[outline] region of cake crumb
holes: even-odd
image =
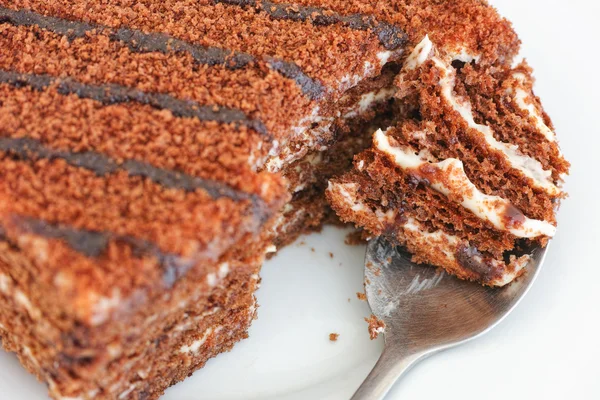
[[[356,294],[358,299],[363,301],[367,301],[366,294],[361,292],[357,292]]]
[[[315,252],[315,248],[313,247],[311,247],[311,252]]]
[[[385,324],[382,320],[375,316],[376,315],[371,314],[371,316],[367,318],[365,318],[365,320],[368,324],[368,329],[371,341],[372,340],[377,339],[380,333],[383,333],[385,329]]]
[[[337,341],[339,336],[339,334],[337,333],[330,333],[329,336],[329,340],[333,342]]]
[[[334,258],[334,254],[331,252],[329,252],[329,254],[330,258]]]
[[[363,231],[354,231],[347,234],[344,242],[345,242],[346,245],[353,246],[362,245],[366,243],[366,241],[363,237],[362,235]]]

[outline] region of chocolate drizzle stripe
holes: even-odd
[[[55,84],[58,92],[64,95],[74,94],[81,98],[94,100],[106,105],[135,102],[153,107],[162,110],[168,110],[178,117],[196,118],[202,121],[214,121],[222,123],[232,123],[246,126],[265,136],[270,137],[264,125],[261,121],[250,119],[240,110],[230,108],[201,105],[194,101],[178,99],[167,94],[155,93],[149,93],[133,88],[113,84],[93,85],[81,83],[70,78],[58,78],[46,75],[22,74],[10,71],[0,70],[0,83],[5,83],[17,87],[30,87],[40,92]]]
[[[214,2],[243,7],[252,7],[259,11],[267,13],[272,19],[300,21],[305,22],[309,22],[316,26],[326,26],[339,24],[354,30],[360,30],[364,31],[371,30],[376,34],[383,47],[388,50],[395,50],[407,43],[408,37],[400,27],[384,22],[377,21],[372,15],[356,14],[344,16],[324,8],[285,3],[275,3],[270,1],[248,0],[213,0]]]
[[[120,235],[110,232],[101,232],[75,228],[67,226],[52,224],[42,220],[29,217],[11,215],[9,218],[19,231],[36,235],[49,239],[56,239],[64,241],[70,248],[90,258],[97,258],[106,252],[110,241],[123,242],[131,248],[133,256],[137,258],[148,256],[155,257],[163,269],[163,282],[165,286],[172,287],[177,280],[183,276],[196,264],[196,260],[182,257],[176,254],[164,252],[151,242],[127,235]],[[2,235],[4,229],[0,224],[0,239],[7,240],[6,234]]]
[[[26,137],[22,138],[0,137],[0,150],[25,160],[45,159],[50,160],[61,159],[73,166],[89,170],[102,177],[120,170],[126,171],[130,176],[137,176],[146,178],[166,188],[178,189],[190,192],[201,189],[207,192],[213,199],[228,198],[237,201],[250,200],[257,206],[262,200],[256,195],[237,190],[221,182],[196,177],[170,170],[162,169],[141,161],[129,160],[119,163],[103,154],[94,151],[76,153],[62,150],[53,149],[45,145],[36,139]]]
[[[220,65],[233,70],[245,67],[260,60],[250,54],[221,48],[198,45],[161,33],[145,33],[136,29],[121,28],[117,29],[100,25],[43,15],[29,10],[13,10],[0,6],[0,23],[7,22],[17,26],[35,26],[66,37],[70,40],[87,37],[88,34],[99,33],[106,33],[111,40],[122,42],[133,52],[141,53],[158,52],[165,54],[174,53],[189,53],[197,63],[213,66]],[[297,64],[272,57],[263,57],[263,61],[271,68],[283,76],[296,82],[304,94],[314,100],[320,99],[326,90],[321,83],[305,74]]]

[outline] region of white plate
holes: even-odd
[[[538,281],[516,311],[491,333],[472,343],[436,356],[418,366],[396,387],[388,399],[430,399],[461,400],[546,398],[600,399],[600,326],[600,292],[597,288],[600,244],[600,170],[600,59],[598,52],[600,4],[594,0],[573,0],[568,3],[557,0],[497,0],[492,2],[513,22],[523,41],[523,52],[536,70],[537,92],[555,123],[563,150],[574,166],[566,188],[571,197],[565,201],[560,214],[560,227]],[[363,317],[369,315],[368,305],[356,299],[356,292],[362,290],[362,270],[363,248],[343,245],[345,233],[328,227],[323,234],[307,237],[305,245],[291,245],[263,268],[263,285],[259,292],[259,318],[252,326],[249,339],[238,344],[232,352],[219,356],[192,377],[167,391],[165,400],[251,400],[348,399],[374,363],[381,349],[381,339],[370,342]],[[23,400],[46,400],[45,388],[21,368],[14,356],[0,352],[0,399]],[[329,342],[328,334],[334,332],[341,334],[337,342]]]

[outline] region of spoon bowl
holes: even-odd
[[[351,400],[372,400],[383,399],[397,379],[419,361],[435,353],[470,341],[489,331],[499,323],[512,311],[527,292],[538,275],[548,248],[534,248],[531,253],[531,258],[524,273],[509,285],[499,288],[492,288],[461,280],[437,268],[415,264],[410,259],[410,255],[391,245],[381,237],[370,241],[365,258],[365,286],[367,298],[373,314],[386,325],[383,331],[385,346],[381,358]]]

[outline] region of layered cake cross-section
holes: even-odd
[[[556,210],[564,194],[560,186],[570,166],[561,153],[550,121],[532,90],[531,70],[524,62],[513,68],[509,65],[480,65],[478,54],[458,53],[436,47],[426,35],[406,59],[401,72],[396,78],[398,109],[398,120],[392,127],[374,132],[372,147],[355,158],[353,170],[329,183],[328,196],[333,207],[343,220],[353,222],[374,235],[387,237],[392,243],[404,246],[413,256],[414,261],[438,266],[459,277],[492,286],[504,286],[521,274],[528,261],[532,246],[545,246],[556,230]]]

